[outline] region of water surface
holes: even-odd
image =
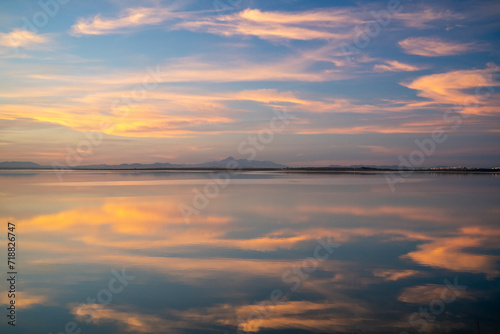
[[[0,209],[4,230],[1,235],[2,249],[7,248],[7,222],[16,223],[18,281],[16,298],[17,314],[15,330],[2,319],[2,333],[97,333],[401,333],[477,333],[478,323],[483,334],[500,330],[497,318],[500,310],[500,225],[500,178],[494,175],[449,175],[415,174],[391,193],[383,174],[288,174],[272,172],[251,172],[228,175],[203,172],[131,171],[76,171],[65,173],[63,183],[51,171],[1,171]],[[6,280],[0,299],[7,314]],[[2,251],[4,263],[8,256]]]

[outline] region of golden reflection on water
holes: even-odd
[[[319,181],[298,183],[260,179],[257,186],[248,180],[236,182],[211,201],[210,206],[187,223],[179,210],[179,205],[191,201],[193,184],[204,183],[162,180],[115,180],[120,176],[96,175],[82,188],[82,178],[62,186],[48,181],[46,175],[6,180],[8,198],[3,206],[3,221],[14,220],[19,227],[23,253],[23,271],[27,277],[24,291],[19,297],[24,308],[51,306],[61,307],[77,320],[84,317],[90,306],[68,301],[56,286],[63,283],[78,291],[80,282],[95,280],[110,269],[124,267],[138,277],[136,285],[148,285],[149,275],[167,285],[173,283],[202,288],[209,284],[219,288],[212,305],[178,308],[161,306],[153,315],[136,308],[133,299],[101,306],[101,312],[91,320],[92,325],[115,324],[120,332],[156,333],[177,330],[218,326],[248,331],[298,329],[327,332],[348,332],[364,326],[382,332],[390,328],[405,328],[407,314],[381,321],[373,303],[353,291],[359,290],[369,294],[371,287],[396,282],[407,282],[404,288],[394,288],[392,303],[425,304],[442,287],[438,284],[424,284],[425,279],[432,278],[436,269],[447,270],[449,277],[464,273],[482,275],[488,280],[498,279],[500,228],[496,225],[499,209],[487,200],[468,206],[467,197],[449,190],[453,183],[442,185],[448,200],[439,201],[443,193],[426,192],[425,185],[401,187],[400,193],[393,194],[372,175],[367,183],[338,182],[337,186]],[[317,263],[317,269],[301,281],[297,293],[284,283],[283,274],[293,268],[300,268],[316,247],[318,237],[342,244],[331,258]],[[391,244],[400,246],[388,259],[366,264],[363,260],[366,245],[383,248]],[[271,306],[257,306],[254,302],[264,302],[275,287],[286,292],[286,300]],[[474,292],[471,288],[462,298],[474,299]],[[85,268],[85,272],[75,272],[75,266]],[[252,313],[266,316],[251,318]],[[470,191],[478,191],[475,184]],[[153,298],[158,291],[150,291]]]

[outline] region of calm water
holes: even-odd
[[[482,333],[500,333],[500,294],[500,177],[491,175],[444,175],[416,174],[391,192],[382,175],[334,175],[257,173],[233,174],[227,187],[223,179],[218,186],[208,173],[184,172],[68,172],[61,183],[52,172],[2,171],[0,175],[2,274],[7,278],[7,222],[16,223],[16,328],[7,325],[8,281],[2,280],[2,333],[240,333],[248,332],[265,333],[478,333],[478,324]]]

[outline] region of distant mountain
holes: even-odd
[[[227,166],[231,167],[232,166],[236,166],[240,168],[286,168],[287,166],[275,163],[271,161],[257,161],[245,159],[241,159],[237,160],[232,157],[228,157],[228,158],[218,161],[204,162],[206,163],[195,165],[191,165],[200,168],[227,168]]]
[[[9,161],[7,162],[1,162],[0,164],[0,168],[9,169],[22,169],[26,168],[27,169],[44,168],[44,167],[38,164],[31,162],[23,162]]]
[[[184,168],[188,169],[205,168],[219,168],[224,169],[229,168],[234,169],[238,168],[247,169],[272,168],[286,168],[287,166],[275,163],[271,161],[261,161],[242,159],[237,160],[232,157],[227,158],[219,161],[211,161],[199,164],[177,164],[165,163],[141,164],[137,163],[129,164],[111,165],[105,164],[87,165],[83,165],[72,168],[75,169],[177,169]],[[2,162],[0,165],[0,169],[29,169],[52,168],[51,166],[42,166],[32,162]]]
[[[152,169],[173,168],[183,168],[184,165],[179,165],[166,163],[143,164],[135,163],[133,164],[108,165],[107,164],[91,165],[86,165],[75,167],[75,169]]]

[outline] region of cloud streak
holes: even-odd
[[[418,71],[426,68],[424,67],[420,67],[413,65],[407,64],[394,60],[388,60],[383,64],[376,64],[373,69],[378,72],[397,72],[414,71]]]
[[[429,8],[416,12],[406,13],[401,13],[395,14],[396,19],[402,21],[405,26],[413,28],[422,29],[432,28],[436,23],[449,22],[457,21],[465,18],[465,16],[461,14],[453,12],[449,10],[440,10]]]
[[[36,34],[28,30],[20,29],[15,29],[8,33],[0,33],[0,45],[11,48],[21,47],[25,48],[42,45],[48,43],[50,39],[48,34]]]
[[[145,26],[158,25],[170,19],[179,17],[182,14],[174,12],[169,8],[153,8],[139,7],[137,8],[129,8],[125,10],[117,18],[109,18],[103,17],[99,14],[90,18],[81,18],[71,27],[71,32],[76,35],[93,35],[116,34],[120,34],[130,32],[131,29]]]
[[[210,17],[199,20],[186,21],[175,25],[177,29],[185,29],[202,32],[206,32],[226,36],[242,35],[243,36],[254,36],[268,40],[342,40],[353,37],[353,32],[346,28],[364,22],[357,18],[347,10],[343,9],[335,10],[331,9],[327,9],[320,11],[288,12],[267,12],[256,9],[248,9],[234,14],[221,17]]]
[[[498,95],[492,87],[500,85],[500,83],[493,79],[493,74],[500,71],[500,67],[491,64],[485,69],[460,70],[443,73],[433,74],[420,77],[408,83],[401,83],[407,87],[419,91],[417,95],[430,99],[435,105],[450,105],[463,106],[460,112],[474,114],[495,113],[500,112],[498,105]],[[475,92],[466,92],[471,89],[475,89]]]
[[[478,49],[473,44],[469,44],[454,42],[449,42],[437,37],[412,37],[401,41],[398,43],[405,53],[414,55],[418,55],[428,57],[434,57],[458,55],[470,52]]]

